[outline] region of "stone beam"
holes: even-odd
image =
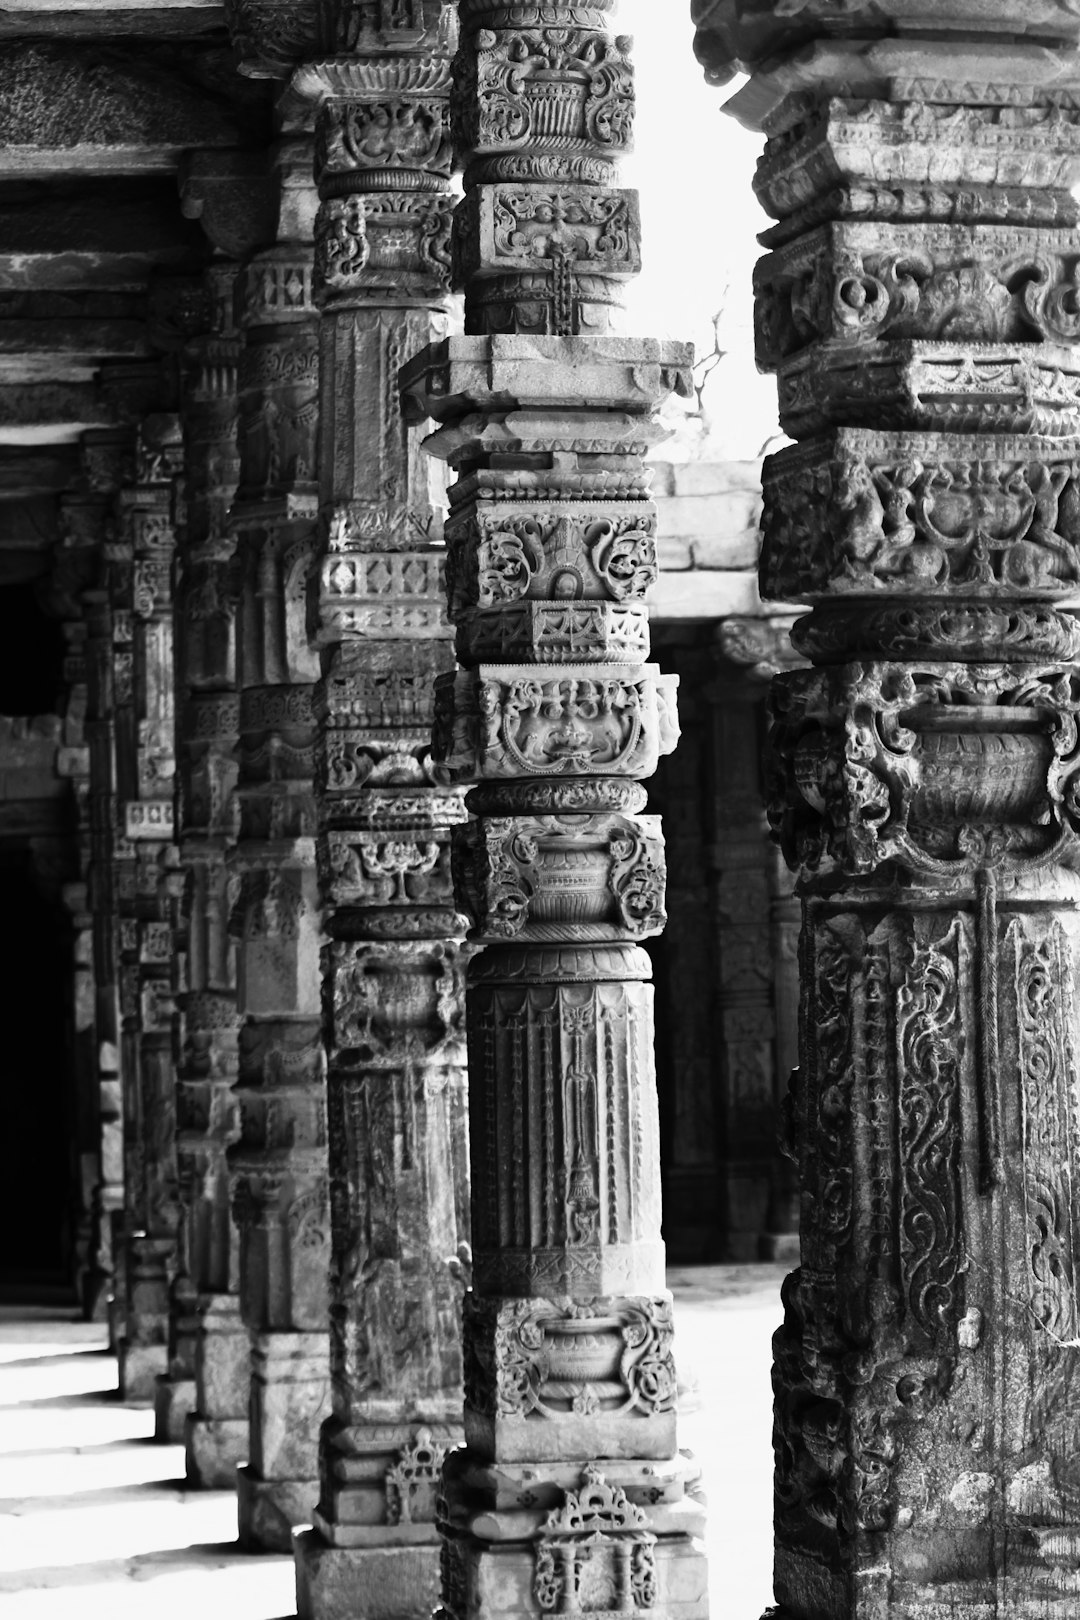
[[[29,200],[0,186],[0,292],[46,291],[58,293],[113,290],[143,291],[152,270],[182,271],[199,270],[206,258],[206,245],[197,225],[180,218],[172,183],[118,180],[110,182],[51,187],[44,195],[36,190]]]
[[[145,3],[92,6],[85,0],[75,0],[67,6],[55,0],[39,5],[32,0],[27,4],[8,4],[0,13],[0,40],[44,39],[55,40],[59,38],[111,40],[133,38],[187,41],[220,35],[224,25],[224,7],[215,0],[190,0],[190,4],[159,6]]]
[[[35,42],[8,44],[0,53],[0,180],[59,174],[132,174],[175,171],[181,154],[190,148],[236,147],[263,135],[259,119],[247,112],[253,97],[230,98],[199,80],[211,77],[220,51],[210,47],[202,56],[160,47],[145,50],[114,44],[99,52],[93,45]]]
[[[1077,1612],[1080,1518],[1075,1461],[1080,1440],[1080,1116],[1077,1111],[1080,795],[1077,791],[1080,630],[1065,606],[1080,586],[1080,381],[1075,182],[1080,174],[1080,12],[1055,0],[884,0],[852,5],[715,0],[697,5],[700,55],[721,83],[737,65],[751,73],[729,107],[768,137],[754,189],[776,222],[755,277],[758,362],[779,377],[781,425],[799,442],[765,461],[762,597],[810,604],[792,639],[813,667],[779,675],[771,693],[770,819],[802,896],[802,1039],[786,1122],[801,1181],[801,1265],[787,1281],[775,1355],[775,1620],[1065,1620]]]
[[[107,425],[114,420],[112,410],[91,381],[73,382],[13,382],[5,379],[3,364],[0,360],[0,443],[4,442],[8,433],[14,431],[17,436],[14,442],[25,442],[25,432],[32,432],[36,437],[45,436],[49,442],[76,434],[89,427]]]
[[[72,485],[79,475],[79,461],[77,449],[69,445],[44,444],[39,447],[0,447],[0,499],[23,498],[44,495],[53,495]]]

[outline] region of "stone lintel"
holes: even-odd
[[[21,498],[57,493],[69,487],[79,475],[78,449],[68,444],[44,444],[33,448],[0,447],[0,499]],[[12,531],[11,519],[5,512],[4,536],[10,538]]]
[[[33,175],[124,175],[175,172],[181,153],[192,148],[233,147],[263,132],[252,126],[242,102],[210,94],[198,80],[208,48],[148,53],[130,45],[111,43],[107,51],[98,52],[92,44],[42,40],[9,45],[0,59],[0,179],[19,179]]]
[[[91,381],[13,381],[6,376],[4,362],[0,358],[0,438],[7,427],[56,429],[64,433],[113,424],[115,417]]]
[[[59,38],[86,39],[112,39],[116,37],[190,41],[220,35],[224,25],[224,9],[219,0],[188,0],[184,3],[158,7],[149,0],[117,0],[116,4],[88,7],[85,0],[19,0],[0,12],[0,40]]]

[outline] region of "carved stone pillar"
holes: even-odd
[[[327,47],[352,54],[297,69],[285,105],[317,109],[316,170],[322,202],[316,226],[316,296],[321,308],[320,599],[324,675],[319,690],[319,863],[327,940],[323,958],[324,1039],[328,1061],[332,1238],[331,1329],[332,1415],[323,1427],[315,1529],[297,1539],[298,1612],[306,1620],[361,1614],[369,1620],[428,1616],[438,1597],[439,1544],[434,1514],[440,1463],[461,1434],[460,1287],[449,1266],[468,1236],[463,917],[454,910],[449,831],[466,817],[461,789],[435,786],[429,757],[435,681],[455,663],[444,603],[442,525],[430,485],[437,467],[420,451],[421,431],[404,425],[397,386],[401,363],[444,333],[450,238],[449,54],[444,43],[442,0],[364,8],[326,7]]]
[[[730,617],[715,628],[717,674],[709,688],[713,727],[711,803],[713,898],[719,962],[718,998],[728,1216],[729,1230],[740,1235],[728,1255],[734,1259],[792,1259],[797,1257],[798,1190],[790,1159],[780,1151],[782,1113],[790,1076],[797,1063],[799,909],[791,878],[770,839],[764,810],[763,751],[767,686],[777,672],[805,664],[790,644],[792,614],[763,618]]]
[[[232,522],[237,539],[239,710],[239,840],[229,862],[238,953],[240,1139],[228,1151],[234,1207],[240,1231],[240,1301],[252,1347],[248,1465],[239,1472],[241,1541],[247,1546],[289,1551],[292,1524],[309,1521],[317,1493],[318,1428],[328,1409],[328,1274],[330,1261],[324,1068],[320,1035],[319,961],[320,927],[315,865],[313,685],[320,668],[307,636],[308,577],[315,551],[318,316],[312,298],[312,229],[315,201],[309,140],[284,142],[274,160],[278,194],[276,243],[251,258],[237,278],[237,318],[244,337],[238,366],[240,475]]]
[[[229,511],[239,472],[236,448],[238,339],[232,319],[236,264],[214,264],[204,278],[204,331],[185,346],[182,402],[185,455],[185,500],[178,540],[176,599],[176,666],[178,751],[177,844],[183,884],[175,943],[174,979],[177,996],[177,1149],[181,1218],[179,1271],[172,1292],[168,1378],[158,1382],[158,1436],[187,1442],[187,1475],[194,1484],[232,1487],[237,1463],[246,1456],[249,1341],[239,1313],[238,1242],[231,1216],[225,1149],[238,1133],[235,944],[230,935],[227,856],[234,839],[238,711]]]
[[[437,683],[435,755],[443,781],[475,784],[467,802],[476,816],[455,846],[460,899],[486,949],[470,963],[467,1004],[474,1267],[464,1324],[466,1447],[444,1469],[443,1607],[448,1616],[654,1610],[687,1617],[705,1612],[705,1574],[695,1465],[677,1451],[670,1297],[665,1291],[649,962],[637,942],[663,927],[664,854],[641,784],[676,741],[675,683],[650,664],[646,593],[655,578],[655,513],[641,457],[655,438],[651,414],[673,386],[686,386],[687,346],[612,336],[608,325],[639,254],[636,196],[616,188],[616,161],[629,144],[634,102],[627,41],[608,32],[609,4],[526,6],[464,0],[455,77],[455,132],[465,163],[466,196],[456,220],[456,272],[466,294],[466,329],[408,366],[404,383],[418,410],[443,424],[427,444],[456,470],[447,526],[449,600],[461,669]]]
[[[87,742],[87,624],[83,593],[101,572],[110,503],[88,488],[84,465],[80,491],[60,499],[59,545],[53,555],[51,575],[41,597],[46,610],[62,620],[65,651],[56,774],[69,782],[75,820],[74,863],[61,890],[72,928],[71,1023],[75,1146],[78,1157],[79,1194],[76,1207],[73,1252],[76,1290],[86,1319],[104,1318],[110,1276],[109,1249],[101,1243],[100,1199],[103,1170],[103,1138],[95,1034],[95,999],[92,920],[88,882],[92,860],[90,751]]]
[[[1076,181],[1080,170],[1080,17],[1056,0],[946,0],[930,9],[899,0],[870,7],[701,0],[699,52],[719,82],[738,64],[754,71],[731,110],[769,135],[756,189],[777,222],[757,274],[758,363],[778,373],[783,426],[800,441],[765,464],[763,595],[812,604],[794,639],[815,666],[774,683],[771,816],[803,898],[801,1064],[791,1110],[802,1184],[801,1267],[788,1281],[776,1353],[776,1595],[783,1620],[933,1620],[948,1614],[1014,1620],[1074,1615],[1080,1550],[1077,1103],[1079,630],[1057,605],[1080,585],[1080,382]]]
[[[183,467],[180,423],[175,411],[152,411],[142,415],[135,432],[134,482],[120,490],[117,502],[117,539],[108,550],[113,662],[114,742],[116,769],[116,824],[113,845],[113,883],[118,931],[120,1014],[119,1070],[123,1087],[126,1283],[123,1329],[118,1347],[121,1391],[128,1400],[153,1397],[156,1378],[167,1370],[169,1291],[175,1265],[179,1214],[175,1144],[175,1087],[172,1044],[171,932],[165,883],[175,866],[173,786],[175,759],[172,575],[174,546],[174,482]],[[151,397],[162,385],[152,374],[137,379]]]
[[[122,1330],[126,1296],[126,1245],[123,1228],[123,1114],[119,1062],[118,917],[114,863],[117,838],[116,717],[117,680],[113,648],[113,587],[118,572],[114,496],[134,470],[133,434],[122,428],[115,432],[100,430],[84,435],[82,454],[89,491],[96,495],[101,536],[99,578],[83,598],[86,624],[87,713],[85,726],[90,770],[88,900],[92,924],[95,1050],[100,1130],[100,1171],[92,1201],[94,1267],[109,1295],[111,1342],[115,1350]]]

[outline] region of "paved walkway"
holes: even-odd
[[[0,1309],[0,1615],[6,1620],[286,1620],[296,1614],[291,1558],[242,1555],[235,1546],[235,1504],[230,1492],[193,1492],[184,1487],[182,1448],[155,1444],[151,1411],[118,1401],[116,1368],[99,1326],[74,1322],[62,1311]],[[669,1280],[676,1294],[680,1371],[698,1384],[697,1408],[682,1421],[682,1443],[697,1452],[704,1467],[710,1505],[709,1549],[714,1620],[758,1620],[770,1597],[769,1337],[778,1319],[779,1268],[717,1267],[672,1272]]]

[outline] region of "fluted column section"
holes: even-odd
[[[677,1452],[671,1300],[665,1290],[649,961],[638,943],[664,926],[664,847],[658,819],[644,815],[644,782],[677,739],[674,683],[650,663],[646,593],[656,577],[655,514],[641,457],[654,440],[653,411],[673,386],[686,387],[687,347],[611,335],[622,283],[639,265],[636,195],[617,188],[616,161],[630,143],[634,101],[628,41],[610,33],[608,4],[524,5],[465,0],[454,93],[455,135],[465,167],[466,194],[455,223],[455,271],[466,296],[466,335],[436,346],[406,370],[408,397],[442,426],[427,444],[456,471],[447,526],[449,601],[461,667],[437,685],[435,755],[443,781],[473,785],[467,802],[476,818],[455,845],[460,897],[485,948],[470,965],[467,1004],[474,1267],[464,1323],[466,1448],[446,1463],[442,1602],[447,1615],[650,1610],[690,1616],[705,1612],[705,1579],[694,1463]]]
[[[182,401],[185,454],[185,499],[178,539],[176,591],[177,777],[177,841],[182,882],[175,939],[174,977],[177,1005],[177,1150],[181,1213],[180,1266],[171,1305],[169,1377],[158,1385],[158,1433],[186,1444],[188,1479],[198,1485],[232,1487],[237,1463],[246,1458],[249,1343],[239,1312],[238,1240],[230,1209],[226,1148],[238,1135],[235,943],[229,932],[228,854],[235,840],[238,709],[235,661],[235,597],[229,512],[240,471],[236,446],[238,341],[233,310],[237,265],[213,264],[203,279],[203,331],[185,345]]]
[[[251,1548],[290,1550],[292,1524],[309,1521],[317,1494],[318,1428],[328,1409],[328,1275],[330,1259],[324,1065],[321,1043],[319,976],[320,926],[315,868],[314,739],[313,685],[320,669],[308,637],[308,583],[316,548],[318,372],[317,314],[312,298],[312,229],[315,201],[309,139],[283,141],[273,160],[278,202],[276,242],[248,261],[237,282],[237,323],[244,337],[238,364],[240,472],[232,523],[237,538],[239,709],[239,843],[229,859],[237,952],[240,1136],[228,1154],[240,1243],[240,1301],[252,1348],[248,1465],[240,1471],[240,1540]]]
[[[811,604],[793,637],[814,668],[781,676],[772,688],[772,821],[802,893],[802,1034],[790,1119],[801,1177],[801,1266],[785,1285],[786,1323],[775,1338],[776,1594],[782,1620],[936,1620],[945,1615],[1060,1620],[1076,1611],[1080,1512],[1077,1484],[1078,1292],[1078,924],[1077,622],[1058,606],[1080,586],[1080,375],[1075,184],[1080,170],[1080,18],[1050,0],[946,0],[931,11],[896,0],[873,8],[873,26],[901,37],[860,38],[863,11],[817,1],[786,8],[699,3],[699,53],[720,82],[739,64],[755,71],[730,108],[769,136],[755,188],[776,223],[756,275],[758,363],[778,373],[782,425],[800,442],[766,462],[762,595]]]
[[[450,1266],[469,1233],[464,1018],[464,919],[455,910],[450,869],[450,827],[465,820],[463,793],[434,785],[429,754],[435,681],[454,664],[443,590],[442,521],[418,428],[405,428],[397,377],[404,360],[444,333],[451,220],[448,54],[440,0],[422,5],[384,6],[360,24],[345,6],[327,43],[352,53],[297,69],[288,97],[316,108],[316,171],[322,200],[316,227],[316,297],[321,309],[320,614],[324,674],[319,690],[319,867],[327,940],[323,956],[323,1026],[328,1065],[332,1239],[331,1328],[332,1415],[323,1428],[316,1528],[297,1540],[298,1610],[304,1620],[362,1613],[369,1620],[428,1616],[438,1596],[439,1543],[434,1513],[441,1460],[461,1434],[460,1287]]]

